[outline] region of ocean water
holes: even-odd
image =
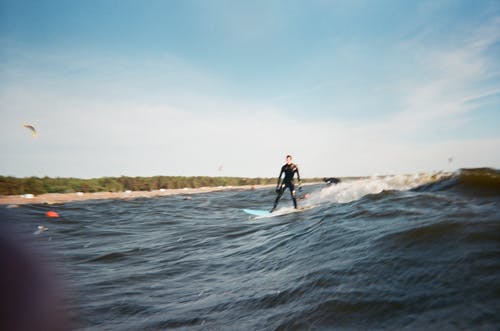
[[[305,187],[300,195],[309,194],[308,198],[299,200],[300,206],[316,206],[306,211],[268,218],[252,218],[242,212],[242,208],[269,209],[276,195],[271,189],[233,190],[184,196],[77,202],[53,205],[23,205],[16,208],[1,207],[1,224],[11,226],[33,248],[50,252],[65,291],[66,305],[74,329],[82,330],[416,330],[429,329],[500,330],[500,172],[492,169],[466,169],[450,174],[425,174],[368,178],[341,182],[336,185],[317,184]],[[285,194],[280,203],[281,212],[291,209],[291,199]],[[61,216],[58,220],[44,217],[47,210],[56,210]]]

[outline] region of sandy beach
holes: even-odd
[[[273,185],[248,185],[244,186],[228,186],[210,187],[194,188],[172,189],[165,189],[150,191],[132,191],[118,192],[72,193],[53,193],[38,195],[37,196],[29,194],[8,196],[0,196],[0,204],[3,205],[40,204],[50,204],[63,203],[75,201],[93,200],[100,199],[127,199],[144,198],[164,196],[175,195],[184,195],[189,196],[195,194],[231,190],[250,190],[254,189],[275,186]]]

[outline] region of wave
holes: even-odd
[[[421,192],[439,192],[448,191],[463,194],[478,196],[500,196],[500,171],[495,169],[487,168],[475,168],[473,169],[461,169],[448,178],[443,178],[437,181],[422,185],[413,189],[414,191]]]
[[[314,205],[326,203],[347,203],[358,200],[364,197],[369,196],[380,197],[394,191],[433,192],[450,192],[473,195],[486,196],[496,196],[500,195],[500,171],[495,169],[487,168],[477,168],[473,169],[461,169],[455,172],[446,172],[424,173],[409,175],[375,176],[359,179],[345,180],[335,185],[330,185],[320,189],[311,193],[310,197],[305,205]]]
[[[144,253],[145,249],[143,248],[133,248],[128,250],[120,252],[112,252],[101,254],[101,255],[90,258],[87,262],[100,262],[107,263],[124,261],[129,259],[135,255],[140,255]]]
[[[408,175],[374,176],[366,178],[349,180],[345,180],[335,185],[331,185],[321,189],[317,192],[312,192],[309,202],[312,205],[330,202],[339,203],[347,203],[358,200],[369,195],[377,195],[392,191],[406,191],[414,188],[444,180],[453,177],[452,173],[439,172],[435,173],[425,173]]]

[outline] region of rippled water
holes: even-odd
[[[500,189],[498,171],[487,169],[465,171],[441,178],[427,175],[401,176],[355,180],[330,186],[318,185],[304,187],[304,193],[310,193],[310,198],[298,201],[301,206],[312,205],[317,207],[302,212],[268,218],[254,219],[243,213],[241,208],[270,209],[275,193],[268,189],[241,191],[237,190],[193,195],[188,199],[182,196],[141,199],[76,202],[57,205],[30,205],[2,210],[2,221],[17,224],[16,231],[29,235],[35,246],[47,247],[56,257],[66,286],[71,289],[68,306],[77,329],[90,330],[319,330],[342,329],[500,329]],[[54,209],[62,216],[58,219],[46,219],[43,213]],[[285,194],[279,208],[288,209],[292,203]],[[48,230],[34,235],[38,225],[44,225]]]

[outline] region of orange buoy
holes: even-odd
[[[59,216],[59,214],[57,212],[53,211],[47,211],[46,214],[47,217],[54,218],[58,218]]]

